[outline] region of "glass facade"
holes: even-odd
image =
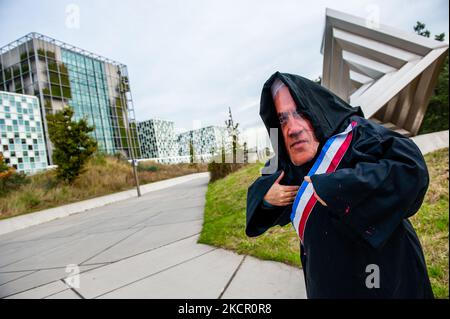
[[[38,99],[33,96],[4,92],[0,91],[0,151],[3,155],[7,164],[14,167],[19,171],[27,173],[33,173],[47,168],[46,148],[44,139]]]
[[[142,158],[161,158],[177,156],[177,149],[174,130],[174,122],[170,121],[155,119],[144,121],[138,123],[139,139],[140,143]]]
[[[83,55],[63,49],[61,50],[62,62],[67,66],[71,90],[72,94],[68,104],[74,109],[74,118],[78,120],[86,116],[90,125],[95,125],[94,135],[99,144],[99,148],[105,152],[111,154],[115,152],[111,119],[111,111],[109,105],[109,98],[107,81],[103,63]]]
[[[0,48],[0,91],[12,92],[37,96],[41,106],[40,111],[44,129],[43,134],[47,149],[47,163],[52,165],[52,145],[46,127],[46,114],[62,110],[65,105],[73,106],[75,120],[85,117],[91,125],[95,125],[95,129],[91,134],[98,142],[99,150],[109,154],[120,153],[129,158],[140,158],[140,150],[127,69],[124,65],[37,33],[30,33],[24,37]]]
[[[202,128],[185,132],[178,134],[176,138],[178,147],[178,155],[185,156],[190,154],[190,150],[189,146],[191,142],[194,150],[195,154],[216,154],[222,150],[222,147],[228,148],[231,142],[231,140],[227,132],[225,127],[215,126],[210,126]]]

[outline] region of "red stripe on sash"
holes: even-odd
[[[336,153],[335,157],[332,160],[326,172],[328,173],[330,172],[334,172],[342,159],[351,142],[353,132],[351,131],[350,131],[345,140],[339,149]]]
[[[317,200],[313,194],[309,200],[305,208],[300,221],[299,226],[299,236],[302,241],[303,241],[303,236],[306,223],[307,220],[311,212],[317,201]]]

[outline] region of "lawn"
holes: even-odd
[[[199,242],[233,250],[241,254],[247,254],[263,259],[277,261],[296,266],[301,266],[299,255],[299,241],[291,225],[273,227],[264,234],[256,238],[250,238],[245,235],[246,205],[246,195],[248,186],[259,176],[261,164],[251,164],[220,180],[209,184],[207,193],[203,227]],[[430,186],[426,195],[425,201],[420,210],[411,220],[417,231],[424,248],[428,268],[435,296],[439,298],[448,298],[449,294],[448,283],[449,278],[448,263],[449,248],[448,241],[448,219],[449,215],[448,196],[449,185],[448,178],[449,152],[447,148],[426,155],[425,158],[427,162],[430,174]]]
[[[57,181],[54,171],[48,171],[27,177],[27,184],[0,197],[0,219],[12,217],[96,197],[133,188],[135,184],[131,165],[126,161],[118,160],[113,157],[103,156],[95,156],[87,163],[85,172],[78,177],[73,184],[69,185]],[[157,181],[198,172],[203,172],[207,170],[206,164],[185,164],[167,165],[150,162],[140,162],[139,167],[139,179],[141,185]]]

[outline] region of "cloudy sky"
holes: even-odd
[[[413,32],[412,28],[417,20],[425,22],[432,35],[443,32],[448,35],[448,0],[420,1],[403,0],[377,1],[316,1],[285,0],[281,1],[245,0],[166,0],[162,1],[136,0],[125,1],[103,0],[62,1],[48,0],[0,0],[0,47],[32,31],[41,33],[126,64],[128,68],[137,120],[160,118],[174,121],[179,130],[206,125],[223,125],[230,106],[236,119],[244,129],[262,124],[259,117],[259,99],[262,86],[266,79],[276,71],[295,73],[315,80],[322,73],[322,58],[320,48],[327,7],[363,17],[368,16],[376,5],[381,23]],[[73,19],[79,11],[79,19]]]

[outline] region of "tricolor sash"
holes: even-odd
[[[334,172],[337,168],[340,162],[348,148],[351,142],[353,133],[353,128],[357,125],[357,121],[352,121],[344,131],[329,138],[326,142],[321,151],[319,156],[313,166],[308,173],[308,176],[325,173]],[[303,242],[305,229],[307,221],[317,201],[317,200],[313,194],[313,184],[303,181],[300,187],[294,202],[291,215],[291,221],[301,241]]]

